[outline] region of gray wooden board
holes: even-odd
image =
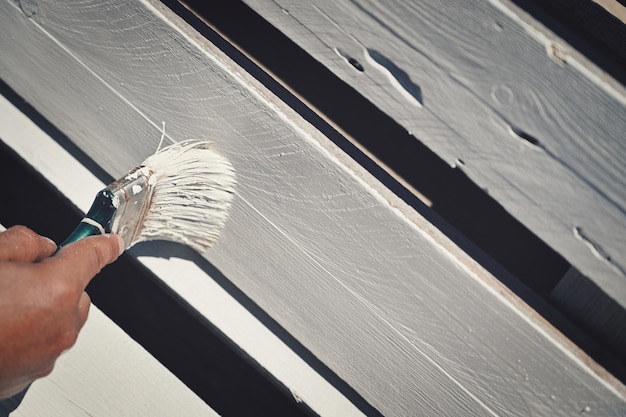
[[[622,308],[626,307],[626,150],[626,96],[624,87],[603,74],[560,39],[543,28],[506,0],[420,1],[387,0],[383,1],[356,0],[342,2],[319,0],[304,3],[296,0],[245,0],[250,6],[310,54],[393,118],[451,165],[460,168],[513,215],[613,298]],[[358,71],[347,61],[350,57],[359,62],[365,71]],[[523,138],[526,133],[539,142],[533,145]]]
[[[501,287],[487,272],[461,252],[418,213],[403,204],[265,88],[159,4],[133,0],[91,1],[44,1],[30,4],[29,18],[13,1],[1,0],[0,5],[0,76],[35,106],[102,167],[117,177],[156,150],[163,120],[169,138],[211,138],[217,149],[231,160],[238,173],[238,194],[231,217],[218,243],[205,257],[291,334],[384,415],[574,415],[626,415],[625,389]]]

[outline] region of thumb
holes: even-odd
[[[125,245],[121,237],[111,234],[90,236],[68,245],[64,247],[54,256],[42,262],[42,267],[48,268],[51,275],[63,277],[67,279],[75,282],[84,289],[95,275],[105,266],[116,260],[124,250]]]

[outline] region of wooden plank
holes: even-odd
[[[119,328],[98,309],[92,305],[89,318],[83,329],[76,345],[59,359],[51,376],[34,383],[15,412],[11,413],[11,417],[22,417],[40,415],[57,417],[153,416],[191,415],[196,416],[219,416],[215,412]]]
[[[145,249],[134,250],[131,255],[194,305],[198,311],[238,347],[287,388],[298,402],[305,402],[313,410],[321,415],[357,416],[362,414],[355,406],[261,322],[237,299],[211,277],[209,272],[197,265],[199,256],[187,258],[171,257],[172,247],[145,251]],[[88,210],[93,200],[94,193],[103,188],[105,184],[4,98],[0,94],[0,140],[8,144],[75,205],[84,212]],[[54,379],[52,383],[58,386],[43,403],[59,401],[52,409],[66,411],[73,410],[72,401],[83,402],[84,398],[97,399],[94,403],[96,408],[110,397],[107,376],[114,375],[113,381],[128,373],[143,375],[142,360],[136,366],[121,360],[122,367],[108,365],[110,354],[103,354],[103,360],[84,368],[83,354],[71,354],[71,358],[64,362],[66,370],[62,383]],[[128,378],[136,385],[127,387],[129,397],[124,406],[126,411],[139,407],[145,391],[150,392],[155,387],[135,382],[133,378]],[[104,384],[93,383],[85,386],[85,390],[79,392],[72,388],[84,378],[73,371],[95,369],[88,378],[104,378]],[[95,327],[103,326],[103,348],[93,349],[97,352],[108,347],[109,336],[114,342],[122,338],[111,331],[112,323],[103,323],[97,316]],[[157,370],[150,375],[149,382],[155,381],[167,387],[170,381]],[[41,395],[36,393],[32,403],[35,408],[40,406]],[[169,407],[162,407],[168,415],[180,415],[169,411]],[[124,345],[131,343],[126,335]],[[42,384],[49,389],[49,381]],[[89,349],[81,348],[81,353]]]
[[[239,186],[232,216],[218,244],[204,257],[383,415],[525,415],[620,414],[625,410],[624,389],[504,289],[482,267],[463,254],[431,224],[342,154],[331,142],[210,43],[199,36],[156,2],[120,0],[105,2],[39,2],[36,15],[26,16],[9,1],[0,1],[0,45],[13,59],[0,61],[0,76],[71,137],[75,143],[110,173],[122,173],[155,150],[163,120],[170,138],[213,137],[217,149],[232,161],[239,175]],[[176,268],[167,282],[204,315],[210,307],[203,296],[212,292],[208,277],[184,276]],[[157,244],[142,250],[152,256],[172,256]],[[179,256],[197,259],[182,249]]]
[[[335,2],[323,0],[306,3],[287,0],[272,2],[248,0],[250,6],[343,80],[361,93],[449,163],[464,172],[531,230],[563,256],[623,309],[626,305],[626,240],[626,194],[623,129],[626,124],[626,98],[624,87],[599,70],[563,41],[535,22],[508,1],[407,2],[397,1],[374,2],[370,1]],[[361,70],[356,70],[349,60],[359,63]],[[420,100],[414,97],[419,89]]]

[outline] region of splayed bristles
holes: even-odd
[[[167,240],[182,243],[190,246],[201,253],[205,253],[217,239],[226,221],[231,203],[234,196],[234,188],[236,183],[234,169],[226,159],[209,149],[211,143],[191,140],[174,144],[160,150],[155,154],[146,159],[142,165],[150,172],[149,183],[154,186],[151,200],[138,235],[133,242],[127,242],[128,246],[140,241],[153,240]]]

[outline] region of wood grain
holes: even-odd
[[[425,2],[369,1],[334,2],[321,0],[305,4],[288,0],[269,2],[248,0],[249,5],[324,65],[374,103],[450,164],[462,170],[524,224],[559,253],[621,306],[626,307],[625,243],[626,219],[625,167],[622,162],[626,153],[623,131],[626,121],[624,88],[595,67],[569,46],[506,1]],[[424,108],[413,105],[400,79],[420,88]],[[577,238],[576,230],[582,230],[588,238],[589,245]],[[356,70],[346,57],[359,63],[361,70]],[[590,246],[603,249],[599,251],[590,250]]]
[[[161,121],[166,121],[166,135],[175,140],[191,137],[212,138],[217,149],[231,160],[238,172],[239,186],[232,216],[218,244],[205,257],[319,359],[384,415],[576,415],[622,415],[626,410],[623,388],[501,287],[482,267],[467,257],[424,218],[393,195],[285,104],[217,49],[157,3],[129,0],[109,1],[48,1],[38,3],[37,14],[29,18],[10,1],[0,1],[0,44],[11,60],[0,60],[0,75],[106,170],[119,175],[153,152],[159,140]],[[175,289],[201,312],[208,308],[200,295],[208,286],[202,279],[179,280]],[[451,131],[449,127],[431,123],[433,135]],[[153,256],[169,257],[156,247]],[[429,90],[421,85],[427,107]]]

